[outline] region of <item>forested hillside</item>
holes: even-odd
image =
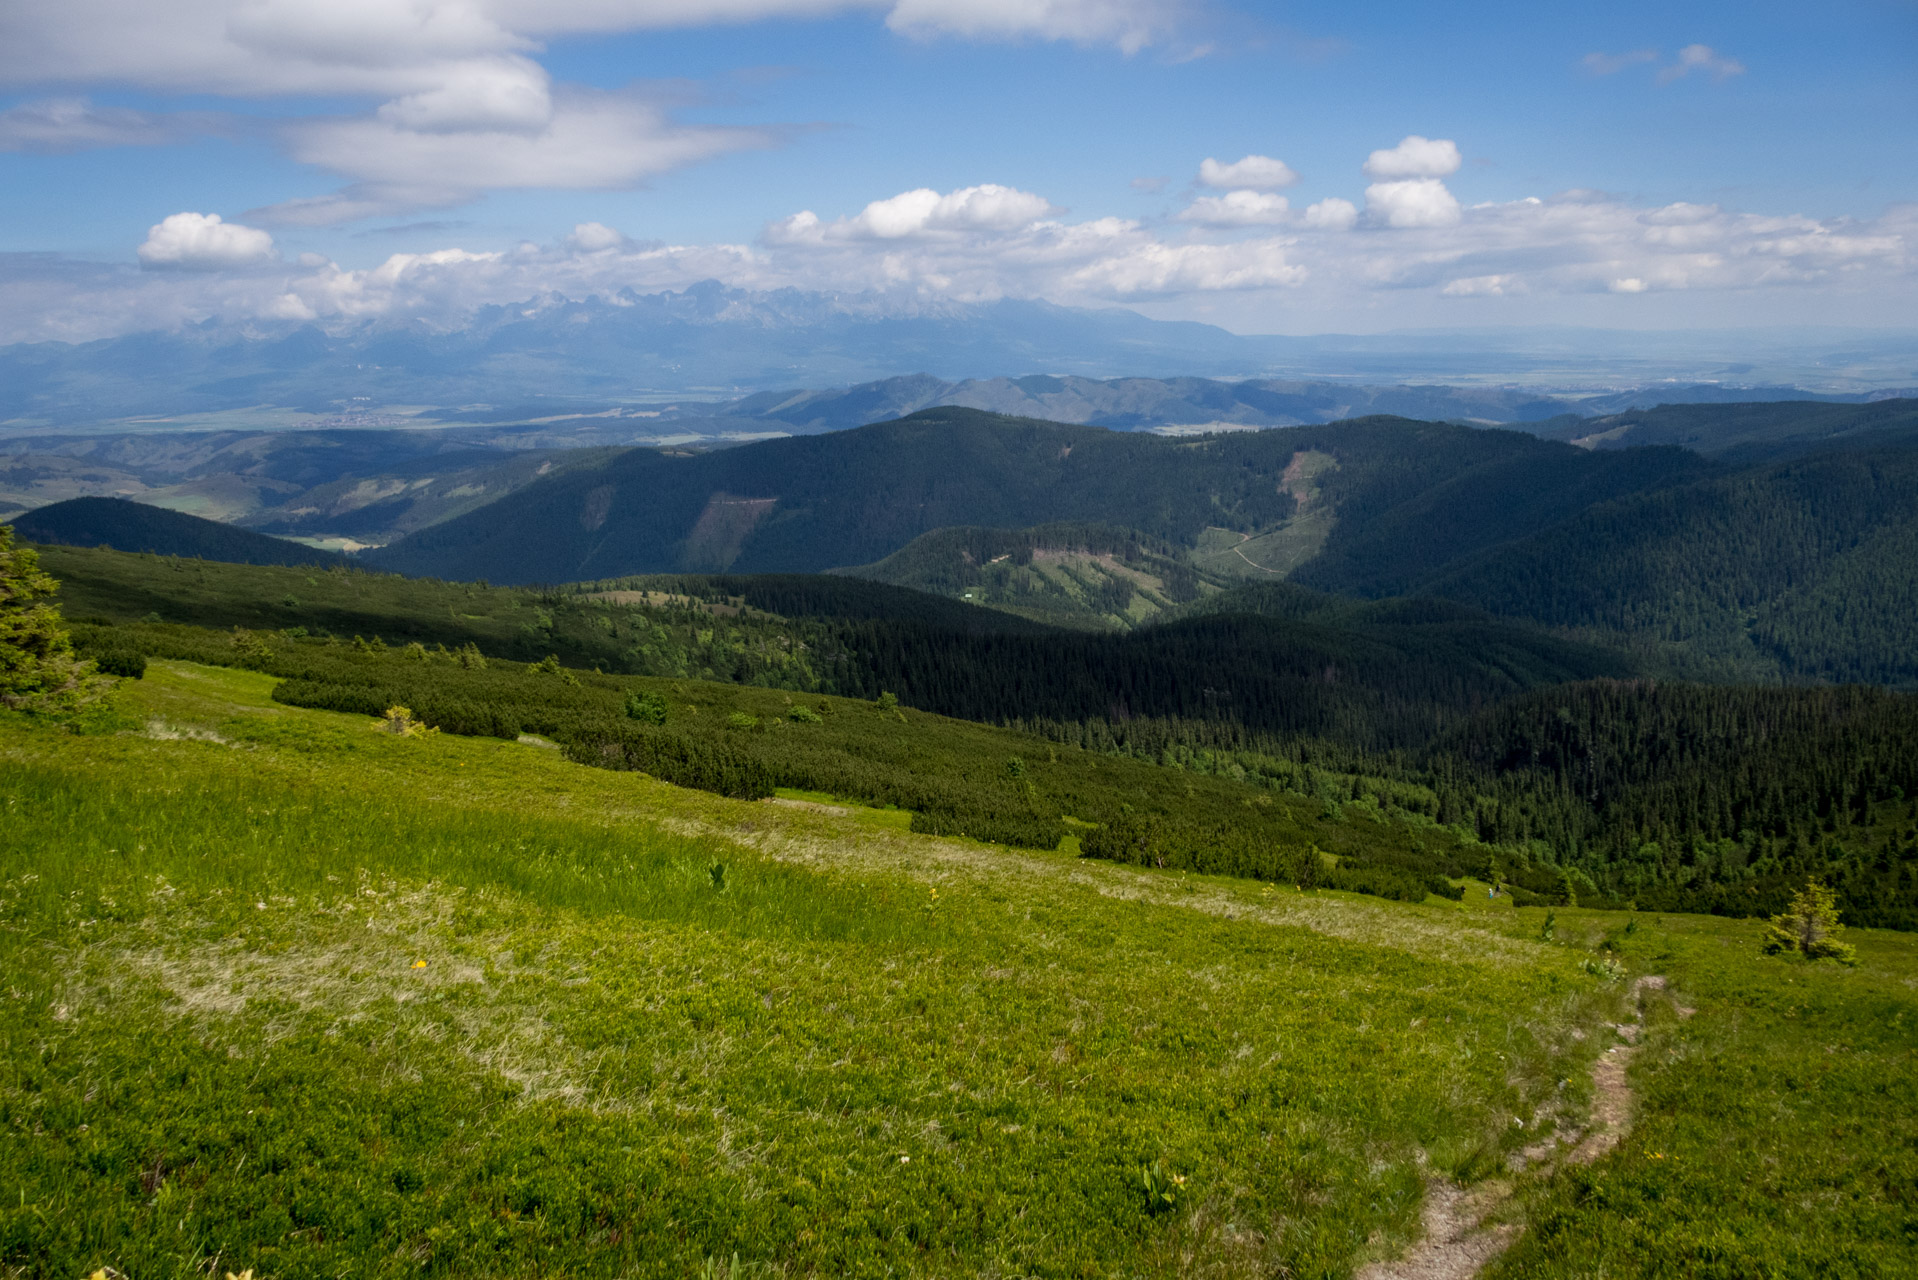
[[[1918,698],[1875,691],[1712,688],[1645,682],[1626,658],[1438,599],[1359,601],[1280,582],[1212,592],[1170,622],[1112,635],[1060,632],[993,610],[854,578],[774,575],[618,579],[537,590],[413,580],[354,571],[227,565],[107,550],[46,547],[85,651],[124,673],[152,654],[255,665],[289,678],[286,700],[372,714],[398,702],[454,733],[559,735],[586,764],[607,760],[713,789],[795,787],[910,807],[929,827],[1024,843],[1054,844],[1072,816],[1093,856],[1270,877],[1304,877],[1299,832],[1191,799],[1181,784],[1053,792],[1050,809],[988,757],[921,755],[862,730],[824,756],[793,751],[813,738],[738,736],[721,719],[677,721],[665,738],[654,732],[694,680],[786,698],[833,695],[1018,729],[1048,743],[1309,799],[1320,821],[1399,824],[1398,836],[1315,827],[1311,842],[1341,854],[1345,888],[1422,896],[1434,876],[1497,875],[1544,899],[1580,895],[1737,915],[1773,910],[1804,874],[1829,877],[1859,921],[1918,927]],[[637,708],[590,692],[628,688],[630,676],[667,700]],[[765,696],[743,711],[764,721]]]
[[[829,435],[770,441],[688,458],[635,449],[604,465],[543,480],[480,511],[419,533],[367,556],[377,566],[408,573],[522,582],[571,580],[624,573],[716,570],[810,572],[876,562],[930,530],[962,525],[1018,528],[1058,521],[1112,524],[1190,548],[1207,528],[1250,533],[1279,526],[1298,510],[1286,472],[1300,453],[1323,452],[1336,460],[1337,504],[1363,498],[1366,513],[1405,502],[1436,486],[1455,481],[1448,547],[1457,555],[1548,525],[1583,503],[1695,477],[1706,465],[1685,452],[1598,454],[1516,433],[1387,418],[1179,440],[1004,417],[963,409],[933,409],[893,422]]]
[[[1918,449],[1826,453],[1594,505],[1549,530],[1423,579],[1418,589],[1476,604],[1490,611],[1637,642],[1684,670],[1721,678],[1790,678],[1918,685],[1918,620],[1912,609],[1918,581]]]
[[[252,565],[307,565],[322,568],[345,565],[345,558],[339,554],[171,510],[117,498],[82,497],[36,509],[10,521],[20,537],[34,541],[84,547],[109,547],[130,551]]]
[[[1330,738],[1291,726],[1258,732],[1200,696],[1194,716],[1024,719],[1004,730],[900,710],[888,688],[866,700],[822,697],[805,666],[766,666],[736,685],[578,673],[552,661],[507,664],[478,650],[244,632],[229,634],[147,622],[80,628],[81,648],[126,671],[131,653],[246,666],[284,678],[274,696],[282,703],[380,716],[396,705],[450,733],[511,738],[531,732],[556,740],[579,764],[645,772],[684,786],[750,798],[784,787],[909,811],[914,829],[1047,849],[1074,833],[1085,856],[1405,897],[1456,896],[1455,879],[1468,875],[1508,884],[1523,902],[1581,901],[1737,915],[1774,913],[1808,874],[1835,884],[1853,921],[1902,929],[1918,924],[1918,698],[1875,691],[1717,689],[1612,681],[1561,684],[1490,702],[1434,731],[1406,716],[1385,728],[1425,731],[1420,743],[1384,753],[1352,744],[1351,729],[1400,691],[1386,686],[1320,702],[1347,730]],[[987,644],[983,672],[1009,671],[1018,651]],[[967,691],[935,687],[914,696],[932,698]]]

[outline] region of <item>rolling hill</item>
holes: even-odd
[[[808,572],[877,562],[931,530],[963,525],[1019,528],[1059,521],[1120,525],[1180,546],[1196,547],[1209,530],[1246,540],[1280,531],[1321,486],[1334,506],[1356,500],[1367,509],[1407,502],[1440,484],[1454,483],[1445,546],[1453,556],[1544,527],[1578,505],[1696,477],[1708,464],[1681,450],[1596,453],[1514,432],[1385,419],[1177,440],[942,407],[892,422],[827,435],[775,440],[693,457],[640,449],[530,485],[483,510],[422,531],[367,556],[371,564],[406,573],[530,583],[669,571]],[[1309,481],[1291,469],[1316,452],[1332,460]],[[1341,517],[1331,529],[1327,555],[1354,536]],[[1270,566],[1236,557],[1249,575],[1270,575]]]
[[[1559,418],[1530,427],[1547,438],[1564,440],[1594,449],[1622,449],[1647,445],[1678,445],[1709,456],[1729,455],[1732,461],[1757,461],[1770,457],[1818,452],[1835,448],[1876,447],[1918,434],[1918,399],[1894,398],[1862,403],[1814,403],[1808,398],[1759,403],[1688,403],[1675,399],[1652,407],[1578,418]]]
[[[120,550],[243,564],[322,567],[345,566],[344,556],[214,521],[120,498],[77,498],[31,511],[11,521],[17,535],[30,541],[86,547],[112,547]]]
[[[1784,678],[1918,685],[1918,450],[1908,447],[1812,455],[1603,502],[1572,514],[1555,528],[1469,558],[1418,581],[1418,590],[1474,603],[1493,612],[1654,646],[1694,674],[1727,678]]]
[[[146,431],[104,435],[35,434],[0,441],[0,518],[75,497],[124,497],[277,535],[330,539],[344,546],[381,543],[477,507],[553,471],[606,456],[591,449],[539,449],[494,445],[460,433],[413,429],[329,429],[315,430]]]

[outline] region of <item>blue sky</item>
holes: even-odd
[[[12,337],[255,314],[302,318],[435,313],[538,292],[674,287],[709,274],[750,289],[788,285],[936,297],[1035,296],[1215,320],[1246,332],[1562,322],[1647,327],[1748,323],[1910,324],[1918,233],[1918,5],[1181,4],[1150,0],[886,0],[866,6],[806,0],[75,0],[0,15],[0,294],[18,314]],[[1201,161],[1278,160],[1288,181],[1200,186]],[[922,189],[952,199],[893,210],[911,225],[859,218],[866,206]]]

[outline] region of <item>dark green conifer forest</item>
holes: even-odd
[[[1099,857],[1419,899],[1477,875],[1528,900],[1751,916],[1777,914],[1809,877],[1831,885],[1850,923],[1918,929],[1918,696],[1918,475],[1895,409],[1819,417],[1817,448],[1796,448],[1780,417],[1740,408],[1732,428],[1771,457],[1729,464],[1670,446],[1592,451],[1514,433],[1384,419],[1180,441],[942,410],[876,428],[681,459],[641,450],[557,476],[396,546],[386,563],[491,569],[507,580],[588,567],[856,563],[894,552],[883,581],[814,573],[628,573],[529,588],[369,572],[341,563],[273,567],[68,546],[43,548],[80,646],[106,671],[134,675],[155,655],[249,666],[277,675],[283,703],[376,716],[399,704],[446,733],[550,739],[576,762],[748,798],[788,789],[909,811],[915,829]],[[1156,614],[1129,629],[1073,630],[965,599],[984,567],[1066,549],[1121,565],[1081,603],[1119,618],[1125,573],[1152,577]],[[1205,530],[1247,539],[1316,509],[1322,546],[1289,578],[1196,571],[1182,556]]]

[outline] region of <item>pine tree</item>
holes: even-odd
[[[1812,960],[1831,958],[1846,964],[1856,964],[1854,947],[1837,940],[1844,926],[1839,922],[1835,891],[1812,879],[1793,899],[1788,910],[1770,921],[1764,944],[1766,954],[1797,952]]]
[[[37,711],[67,711],[96,696],[106,683],[94,673],[94,664],[76,659],[58,609],[45,601],[59,589],[56,581],[40,569],[36,551],[14,547],[12,526],[0,525],[0,706]]]

